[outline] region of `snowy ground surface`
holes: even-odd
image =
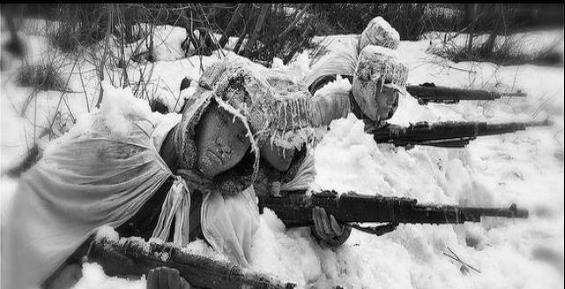
[[[453,204],[475,206],[507,206],[513,203],[530,210],[530,218],[526,220],[488,219],[476,224],[432,226],[428,225],[400,225],[396,231],[380,237],[354,231],[346,244],[335,250],[320,247],[310,237],[309,229],[286,230],[280,220],[268,209],[261,217],[261,224],[253,247],[252,268],[260,271],[273,274],[280,279],[297,283],[299,288],[326,288],[337,285],[348,288],[562,288],[564,284],[564,198],[564,151],[563,147],[564,95],[563,67],[546,67],[527,65],[504,67],[489,63],[453,63],[427,53],[431,40],[402,41],[398,50],[409,66],[409,83],[434,82],[438,85],[457,87],[490,88],[507,91],[520,89],[528,94],[527,98],[503,98],[496,101],[470,101],[453,105],[433,104],[422,106],[409,96],[402,97],[396,114],[390,122],[404,125],[418,121],[485,121],[492,122],[541,120],[548,118],[554,123],[551,127],[530,129],[512,134],[479,138],[463,149],[449,149],[422,147],[407,150],[384,144],[376,145],[370,135],[363,133],[363,123],[350,114],[348,118],[334,121],[329,132],[317,148],[315,154],[318,173],[314,187],[345,192],[351,190],[361,193],[417,198],[420,203]],[[46,37],[33,33],[23,35],[28,49],[28,62],[37,63],[57,58],[65,79],[71,92],[39,91],[22,114],[22,107],[34,90],[14,84],[19,61],[5,59],[11,68],[1,73],[1,144],[0,165],[2,172],[19,160],[41,130],[33,128],[33,123],[48,127],[54,118],[64,132],[65,119],[78,118],[93,108],[98,96],[98,86],[93,64],[83,60],[76,63],[61,56],[49,58],[45,55],[58,55],[49,45]],[[172,40],[163,41],[172,49],[161,49],[155,64],[133,64],[129,70],[131,82],[138,78],[141,70],[151,71],[150,78],[152,97],[162,98],[177,111],[178,88],[183,77],[198,78],[203,68],[231,51],[218,52],[211,56],[183,58],[177,54],[182,36],[168,27]],[[144,280],[132,281],[105,276],[98,265],[93,264],[83,267],[84,277],[74,288],[145,288]],[[0,182],[3,215],[18,181],[2,175]],[[563,52],[563,30],[528,34],[549,43],[561,38],[557,47]],[[356,40],[356,35],[320,37],[317,41],[328,41],[330,50],[340,49],[343,43]],[[460,258],[480,271],[464,274],[459,263],[443,254],[453,250]],[[304,74],[310,61],[307,52],[299,56],[293,67]],[[204,243],[196,241],[188,246],[207,253]],[[2,42],[8,38],[2,30]],[[57,106],[62,113],[56,118]]]

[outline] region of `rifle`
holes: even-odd
[[[528,96],[520,90],[516,92],[502,93],[491,91],[471,89],[466,89],[437,86],[433,83],[427,82],[419,85],[407,85],[406,90],[409,94],[418,100],[419,104],[425,105],[430,102],[450,104],[455,104],[462,100],[494,100],[503,97],[524,97]],[[318,79],[309,86],[309,90],[312,95],[326,84],[336,79],[336,75],[327,75]],[[348,79],[350,83],[353,83],[353,75],[341,75],[341,77]]]
[[[268,208],[274,211],[279,218],[284,221],[287,226],[308,226],[313,224],[312,215],[312,209],[316,206],[324,208],[328,214],[332,214],[339,221],[343,223],[355,223],[348,225],[354,228],[379,235],[392,231],[399,223],[414,224],[460,224],[466,222],[480,222],[482,217],[527,218],[529,214],[526,209],[518,209],[514,203],[508,208],[465,207],[448,205],[419,205],[416,199],[406,198],[360,195],[353,193],[339,195],[334,191],[323,191],[310,195],[291,193],[285,192],[284,196],[260,195],[258,204],[261,214],[264,208]],[[371,228],[358,226],[357,222],[388,223],[387,225]]]
[[[174,268],[193,286],[200,288],[236,289],[244,288],[267,289],[290,289],[296,286],[292,283],[283,283],[266,275],[252,272],[227,261],[215,260],[207,257],[184,252],[179,248],[169,244],[148,243],[139,238],[122,238],[117,242],[105,237],[92,241],[85,258],[87,262],[95,262],[101,265],[107,275],[114,276],[147,275],[151,269],[163,266]]]
[[[545,121],[529,122],[514,122],[495,124],[489,124],[485,122],[441,122],[429,124],[428,122],[419,122],[408,127],[403,127],[387,124],[384,127],[368,131],[373,134],[374,140],[378,143],[391,143],[397,146],[404,146],[423,145],[450,148],[460,148],[464,147],[479,136],[497,135],[507,133],[512,133],[520,130],[524,130],[528,127],[543,126],[548,126],[552,124],[547,118]]]
[[[493,100],[501,98],[502,96],[517,97],[524,97],[527,95],[519,90],[517,92],[509,93],[503,93],[481,90],[465,89],[436,86],[432,83],[426,83],[419,85],[409,85],[406,87],[406,91],[416,98],[420,104],[427,104],[430,102],[451,104],[453,103],[457,103],[461,100]]]

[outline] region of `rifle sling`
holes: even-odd
[[[384,225],[374,226],[369,226],[365,227],[360,225],[356,223],[347,224],[347,226],[351,226],[350,227],[366,233],[371,234],[378,236],[380,236],[390,232],[394,231],[398,225],[398,223],[389,223]]]

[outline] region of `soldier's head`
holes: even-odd
[[[199,123],[196,128],[196,146],[198,154],[197,164],[201,172],[208,177],[212,177],[220,174],[234,167],[249,153],[252,142],[248,134],[248,130],[242,120],[236,117],[213,101],[210,107],[202,116]],[[295,148],[283,148],[272,144],[268,142],[262,142],[259,146],[261,157],[279,171],[285,171],[289,167],[295,152]]]
[[[400,59],[397,53],[390,49],[378,46],[370,45],[362,50],[359,56],[356,70],[353,78],[352,91],[355,100],[364,114],[370,119],[374,121],[381,121],[391,118],[395,111],[398,105],[399,94],[403,91],[406,84],[408,69],[406,65]]]
[[[181,148],[184,154],[181,158],[181,167],[190,169],[198,167],[199,172],[209,177],[223,178],[222,175],[233,177],[234,170],[249,175],[257,173],[260,158],[278,171],[285,171],[292,162],[295,152],[303,148],[305,144],[318,140],[321,134],[312,127],[313,120],[312,97],[305,86],[290,73],[275,69],[268,69],[241,57],[229,57],[207,68],[199,80],[195,93],[188,98],[183,113],[183,126],[178,129],[179,139],[194,139],[192,147],[189,141],[182,141],[185,147]]]
[[[233,167],[242,160],[244,156],[251,146],[251,142],[247,135],[247,130],[241,119],[235,117],[223,108],[219,107],[216,102],[212,102],[209,108],[202,116],[199,123],[196,128],[196,147],[198,155],[197,161],[198,167],[203,174],[209,177],[215,176]]]

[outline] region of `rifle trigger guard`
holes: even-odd
[[[365,227],[360,225],[356,223],[351,223],[353,224],[349,224],[349,226],[363,232],[371,234],[378,236],[380,236],[390,232],[394,231],[398,225],[398,223],[389,223],[384,225],[374,226]]]

